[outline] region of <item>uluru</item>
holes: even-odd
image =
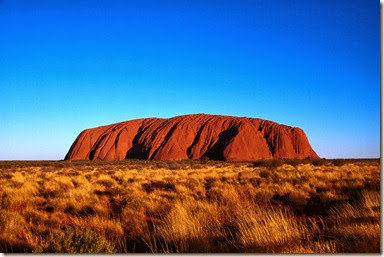
[[[81,132],[73,143],[65,157],[66,160],[112,160],[135,159],[162,160],[178,160],[208,158],[212,160],[237,161],[243,161],[280,158],[287,159],[318,159],[319,157],[312,148],[303,130],[299,128],[280,124],[271,121],[255,118],[202,114],[194,114],[165,118],[148,118],[131,120],[114,124],[87,129]]]

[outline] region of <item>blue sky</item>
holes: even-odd
[[[83,129],[142,117],[169,117],[186,114],[201,113],[243,116],[267,119],[304,129],[314,150],[323,158],[363,158],[380,156],[380,84],[379,1],[367,0],[317,0],[270,1],[266,0],[208,1],[106,1],[41,1],[0,0],[0,111],[0,159],[63,159],[75,138]]]

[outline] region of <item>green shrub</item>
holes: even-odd
[[[199,186],[199,181],[197,179],[193,178],[188,178],[186,182],[185,181],[185,186],[191,190],[193,190]]]
[[[253,164],[253,167],[261,167],[276,168],[282,166],[284,163],[284,161],[280,159],[274,159],[270,160],[261,160],[255,161],[251,164]]]
[[[269,170],[262,170],[259,174],[260,177],[265,179],[268,180],[272,178],[273,176],[273,172]]]
[[[116,252],[114,245],[104,237],[96,232],[92,230],[83,228],[77,228],[67,227],[64,232],[53,234],[49,234],[46,240],[47,242],[42,242],[33,252],[40,253],[112,253]]]
[[[318,160],[313,160],[312,163],[313,166],[322,166],[326,164],[326,160],[324,159],[316,159]]]
[[[270,160],[269,163],[268,167],[275,168],[282,166],[284,163],[284,161],[280,159],[272,159],[274,160]]]
[[[301,164],[306,162],[306,160],[294,159],[287,159],[289,160],[285,160],[285,163],[290,165],[294,167],[296,167]]]
[[[126,207],[132,209],[138,210],[139,209],[145,205],[145,202],[140,196],[132,194],[126,194],[118,196],[113,199],[121,205],[121,207]]]
[[[8,195],[6,194],[8,193],[3,193],[0,200],[0,209],[9,210],[9,209],[11,206],[11,201]]]
[[[176,170],[181,169],[183,168],[181,164],[179,163],[181,162],[173,161],[168,161],[167,163],[169,171],[170,170]]]
[[[173,182],[157,181],[151,181],[153,182],[141,184],[143,185],[142,186],[143,190],[149,193],[153,192],[155,189],[167,191],[171,191],[175,192],[176,190],[175,184]]]
[[[204,185],[206,189],[207,190],[208,190],[214,186],[216,181],[216,178],[214,177],[208,176],[206,177],[205,178],[205,185]]]
[[[333,162],[332,162],[334,166],[342,166],[348,163],[347,162],[345,159],[335,159],[337,160],[333,160]]]
[[[259,160],[255,161],[252,163],[253,167],[265,167],[265,163],[268,161],[265,160]]]
[[[217,202],[221,201],[222,197],[222,192],[215,188],[211,189],[210,188],[207,192],[206,190],[206,199],[210,202]]]
[[[210,160],[208,156],[204,156],[200,158],[199,161],[199,162],[203,164],[207,164],[209,160]]]

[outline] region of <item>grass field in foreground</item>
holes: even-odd
[[[15,252],[130,253],[148,252],[161,253],[165,252],[198,253],[208,252],[281,253],[380,253],[380,160],[323,160],[313,161],[281,160],[252,162],[174,161],[150,161],[128,160],[119,162],[87,161],[74,162],[56,161],[8,161],[0,162],[0,252]]]

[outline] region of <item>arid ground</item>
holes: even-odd
[[[318,160],[314,161],[282,160],[247,162],[217,162],[205,160],[189,161],[150,161],[130,160],[113,162],[93,161],[6,161],[0,162],[0,252],[66,252],[119,253],[162,252],[201,253],[207,252],[234,253],[380,253],[380,160],[371,160]]]

